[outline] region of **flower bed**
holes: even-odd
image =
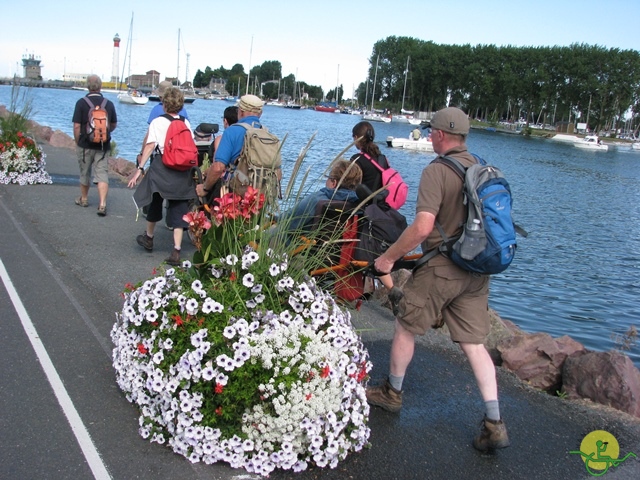
[[[242,200],[230,196],[214,214],[215,226],[199,241],[198,264],[184,262],[182,268],[168,268],[164,273],[126,291],[124,305],[111,334],[114,345],[114,365],[119,386],[140,410],[139,433],[153,442],[164,443],[193,462],[215,463],[221,460],[263,476],[277,468],[301,471],[311,465],[335,467],[348,453],[361,450],[369,441],[368,414],[364,385],[371,367],[368,355],[350,321],[350,313],[335,302],[333,297],[291,264],[288,254],[259,246],[261,231],[250,221],[261,207],[252,191]],[[203,216],[191,214],[192,232],[202,232]],[[227,255],[210,258],[214,239],[216,252],[226,249]]]
[[[37,146],[34,140],[26,136],[21,131],[14,134],[4,134],[0,136],[0,184],[18,184],[22,185],[31,184],[51,184],[52,181],[45,169],[45,156],[39,146]]]

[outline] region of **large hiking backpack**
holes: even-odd
[[[162,156],[163,164],[168,168],[180,171],[185,171],[198,166],[198,151],[191,132],[184,121],[185,117],[181,116],[176,118],[168,114],[161,115],[171,121],[167,131],[164,144],[164,150]]]
[[[248,186],[252,186],[264,194],[266,203],[274,203],[280,195],[281,143],[279,139],[265,128],[256,127],[252,124],[240,123],[234,124],[245,128],[244,144],[240,155],[229,169],[230,173],[228,183],[230,190],[239,195],[244,195]]]
[[[526,232],[514,224],[512,218],[512,198],[510,186],[503,174],[497,167],[489,165],[481,158],[474,155],[478,163],[465,167],[456,159],[446,156],[436,158],[434,162],[443,164],[449,167],[462,179],[464,200],[467,207],[467,217],[461,236],[457,238],[449,238],[437,221],[436,225],[443,239],[443,244],[425,255],[418,263],[422,263],[438,253],[444,253],[450,257],[452,261],[465,270],[482,274],[495,274],[504,271],[512,262],[517,247],[516,233],[526,236]]]
[[[369,155],[367,153],[361,152],[381,173],[383,186],[387,187],[388,194],[385,200],[388,205],[397,210],[405,203],[408,195],[408,185],[403,180],[399,172],[391,167],[387,159],[388,168],[384,169]]]
[[[364,208],[359,235],[359,242],[355,250],[354,259],[371,263],[378,257],[384,253],[393,243],[395,243],[407,226],[406,218],[396,210],[388,205],[388,202],[374,199],[372,203],[368,205]]]
[[[108,114],[106,110],[107,99],[103,99],[100,105],[94,105],[85,95],[84,99],[89,106],[88,121],[86,127],[86,132],[88,139],[91,143],[104,143],[108,141],[109,127],[109,121]]]

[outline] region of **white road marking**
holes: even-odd
[[[1,259],[0,262],[0,277],[18,315],[46,376],[71,427],[96,480],[107,480],[111,478],[95,446],[61,380],[20,298],[15,289]]]

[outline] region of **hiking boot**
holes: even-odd
[[[153,238],[148,236],[146,232],[145,233],[136,237],[136,240],[139,245],[143,247],[148,251],[152,251],[153,249]]]
[[[367,402],[371,405],[377,406],[391,412],[399,412],[402,406],[402,391],[399,391],[393,388],[387,378],[382,385],[375,386],[366,388],[366,394]]]
[[[171,254],[168,258],[165,259],[165,263],[172,266],[179,266],[180,264],[180,250],[178,250],[174,248]]]
[[[394,316],[397,316],[399,312],[399,301],[405,296],[400,288],[394,286],[388,293],[388,299]]]
[[[480,434],[475,437],[473,441],[473,447],[480,451],[485,452],[491,450],[508,447],[510,444],[505,424],[502,420],[494,421],[489,419],[485,416],[483,420],[482,427]]]

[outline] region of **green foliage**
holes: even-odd
[[[367,81],[359,85],[356,95],[360,104],[371,104],[371,94],[375,91],[375,107],[399,110],[402,100],[407,59],[410,58],[404,107],[411,110],[434,111],[448,105],[460,106],[474,118],[516,121],[523,117],[530,123],[552,123],[563,120],[588,122],[591,129],[613,129],[624,122],[624,113],[631,108],[636,116],[640,114],[640,55],[638,51],[577,44],[566,47],[522,47],[486,45],[439,45],[413,38],[391,36],[375,43],[371,56]]]
[[[18,83],[13,83],[11,93],[10,103],[6,117],[0,117],[0,132],[1,137],[5,141],[16,138],[19,132],[26,134],[29,129],[29,120],[33,111],[32,104],[32,99],[30,95],[30,90],[23,91]]]

